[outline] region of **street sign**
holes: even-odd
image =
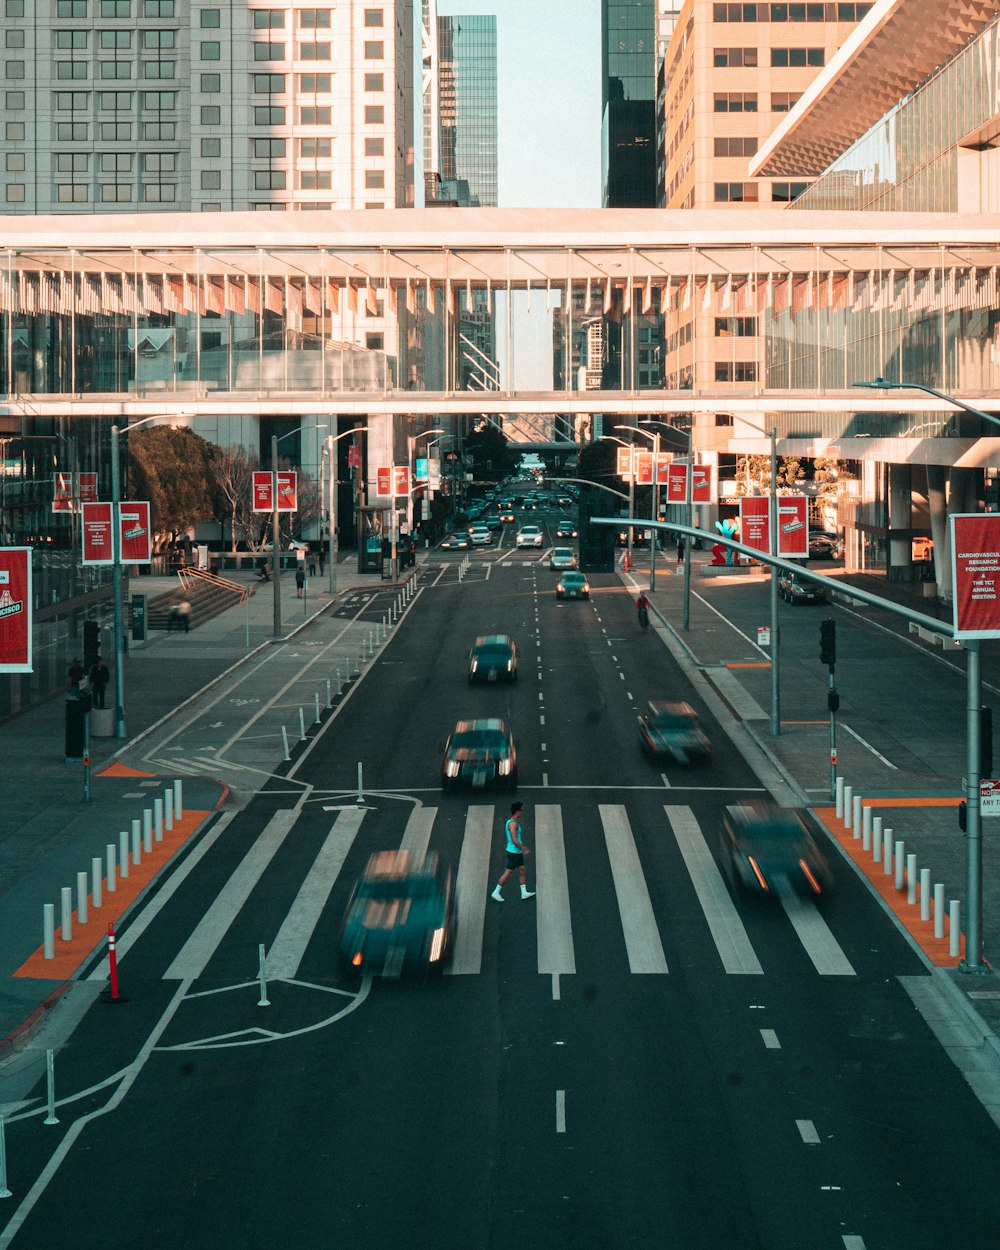
[[[0,672],[32,672],[32,582],[31,549],[24,547],[0,547]]]
[[[81,504],[82,564],[113,564],[112,503],[91,503]]]
[[[146,636],[146,596],[142,594],[132,594],[130,602],[131,636],[134,641],[144,641]]]
[[[770,627],[766,626],[759,626],[757,630],[757,640],[758,646],[765,647],[770,647],[771,635]]]
[[[985,779],[980,781],[980,812],[982,816],[1000,817],[1000,780],[994,779]]]
[[[956,514],[951,517],[951,539],[954,618],[954,633],[957,640],[1000,637],[1000,513],[984,514]]]

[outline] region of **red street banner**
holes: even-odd
[[[635,480],[637,485],[650,485],[652,482],[652,468],[653,456],[651,452],[636,452],[634,455],[636,468],[635,473]]]
[[[410,478],[408,466],[393,466],[394,486],[394,493],[395,497],[408,497],[410,493]]]
[[[376,472],[376,493],[380,496],[387,496],[391,494],[392,480],[392,468],[389,466],[378,466]]]
[[[112,503],[85,503],[81,505],[82,517],[81,529],[82,535],[82,563],[87,564],[113,564],[112,517]]]
[[[297,497],[297,473],[293,471],[278,471],[276,475],[277,481],[277,511],[282,512],[294,512],[298,510]]]
[[[270,471],[253,471],[253,513],[269,513],[275,511],[273,475]],[[297,512],[297,475],[295,471],[277,471],[277,512]]]
[[[32,672],[32,620],[31,548],[0,548],[0,672]]]
[[[807,558],[808,552],[807,500],[804,496],[778,496],[778,557],[786,559]],[[747,496],[740,499],[740,542],[764,554],[770,554],[770,496]]]
[[[253,513],[268,513],[273,512],[273,478],[270,471],[253,471]]]
[[[136,502],[129,501],[120,503],[120,523],[121,559],[123,563],[134,564],[152,563],[152,549],[150,519],[150,504],[146,502]]]
[[[687,464],[671,464],[669,473],[667,498],[669,503],[680,503],[687,502]],[[695,465],[693,474],[692,503],[711,503],[711,465]]]
[[[360,466],[360,449],[353,441],[348,448],[348,468],[356,468]]]
[[[1000,514],[956,514],[951,517],[951,534],[954,636],[958,640],[1000,637]]]
[[[632,449],[628,447],[617,447],[617,475],[627,481],[632,475],[631,462],[632,464]]]
[[[57,471],[55,475],[54,492],[52,507],[52,513],[58,513],[71,512],[73,503],[72,494],[72,474]]]
[[[78,474],[79,484],[79,498],[81,503],[94,502],[98,501],[98,485],[97,474],[92,472]]]
[[[746,546],[765,554],[769,552],[769,501],[767,497],[745,496],[740,498],[740,530],[739,541]]]
[[[672,453],[660,453],[656,461],[657,471],[657,486],[668,485],[670,470],[672,466]]]

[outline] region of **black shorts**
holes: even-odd
[[[520,852],[514,852],[506,851],[506,865],[508,869],[514,869],[524,866],[524,855]]]

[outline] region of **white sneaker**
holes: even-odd
[[[504,900],[502,894],[501,894],[499,885],[494,888],[494,889],[491,893],[490,897],[494,900],[502,903]]]
[[[527,890],[526,886],[521,886],[521,899],[527,899],[535,897],[535,892],[529,891]]]

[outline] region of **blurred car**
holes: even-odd
[[[536,525],[525,525],[521,527],[516,536],[516,548],[528,547],[539,548],[543,546],[543,536],[541,528]]]
[[[809,557],[834,560],[840,558],[840,541],[837,535],[822,530],[809,531],[808,544]]]
[[[513,789],[517,786],[517,761],[514,740],[505,723],[499,718],[459,721],[447,740],[442,767],[441,784],[442,792],[465,785],[477,790],[494,784]]]
[[[583,573],[570,571],[563,573],[556,585],[556,593],[558,598],[589,598],[590,590],[589,582]]]
[[[366,973],[397,977],[405,973],[440,970],[452,953],[455,928],[454,875],[434,852],[418,860],[408,850],[381,851],[371,856],[351,896],[341,928],[339,949],[342,966]]]
[[[711,743],[691,705],[685,702],[650,701],[645,712],[639,718],[638,728],[641,748],[650,759],[670,760],[682,764],[710,762],[712,754]]]
[[[470,545],[470,540],[467,534],[463,534],[455,532],[450,534],[441,542],[440,547],[447,550],[468,549]]]
[[[513,639],[506,635],[497,634],[477,637],[470,651],[468,677],[470,684],[476,681],[494,682],[501,680],[517,682],[517,649]]]
[[[499,518],[502,523],[507,524],[511,524],[515,522],[515,515],[513,505],[509,503],[501,504],[499,514]]]
[[[471,525],[468,530],[468,535],[472,546],[487,546],[492,544],[493,536],[489,527],[485,523]]]
[[[790,604],[821,604],[827,602],[826,594],[820,586],[810,580],[801,580],[797,574],[782,571],[779,575],[778,584],[778,594]]]
[[[556,547],[551,550],[549,561],[549,567],[554,570],[572,570],[577,568],[577,560],[576,555],[572,548],[564,547]]]
[[[576,538],[578,535],[577,529],[573,521],[565,517],[559,519],[556,526],[555,533],[555,538]]]
[[[555,500],[556,506],[561,507],[568,507],[572,506],[572,500],[570,496],[566,495],[558,495]]]
[[[484,519],[484,523],[491,532],[495,530],[500,530],[503,523],[499,513],[488,513]]]
[[[818,896],[832,887],[832,874],[820,849],[799,812],[761,800],[755,800],[727,807],[723,822],[724,850],[727,856],[727,871],[731,884],[741,893],[768,895],[785,882],[796,889]]]

